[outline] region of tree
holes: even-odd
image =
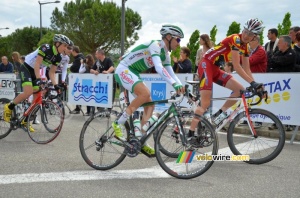
[[[289,30],[291,27],[291,21],[290,19],[291,15],[288,11],[288,13],[286,13],[281,25],[279,22],[278,27],[278,36],[283,35],[287,35],[289,34]]]
[[[214,25],[210,32],[210,38],[214,46],[216,43],[216,35],[218,30],[216,26],[217,25]]]
[[[189,40],[189,44],[188,42],[187,46],[190,50],[191,54],[190,52],[190,59],[192,63],[192,71],[195,71],[195,62],[197,51],[199,48],[199,42],[200,34],[199,30],[195,30],[192,34]]]
[[[61,12],[56,8],[52,13],[51,22],[51,26],[55,31],[66,35],[77,45],[84,51],[91,53],[93,53],[97,47],[102,47],[107,52],[114,50],[120,49],[121,43],[121,7],[117,6],[116,3],[107,1],[103,2],[99,0],[76,0],[75,2],[71,1],[64,4],[63,11]],[[125,50],[135,43],[138,38],[137,30],[141,29],[142,23],[140,15],[129,8],[126,8],[125,13],[126,18],[125,23]]]
[[[234,23],[233,21],[231,25],[230,25],[226,35],[227,36],[234,34],[236,34],[240,33],[240,23],[238,23],[234,21]]]

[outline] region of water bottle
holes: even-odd
[[[139,119],[137,119],[133,121],[134,128],[134,132],[136,137],[141,137],[142,136],[141,129],[141,123]]]
[[[147,121],[143,127],[143,130],[146,131],[150,128],[153,124],[154,123],[158,120],[157,116],[153,115],[152,115],[148,121]]]
[[[217,125],[227,117],[227,113],[225,112],[223,112],[215,118],[214,123]]]

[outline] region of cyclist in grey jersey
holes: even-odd
[[[180,44],[180,39],[184,37],[182,30],[178,27],[173,25],[163,25],[160,31],[162,37],[162,41],[152,41],[138,46],[130,52],[122,57],[121,61],[116,69],[115,74],[116,81],[122,86],[134,94],[135,98],[127,108],[120,118],[111,124],[115,132],[116,137],[125,141],[122,130],[120,126],[124,124],[129,116],[139,107],[146,102],[151,102],[150,90],[148,89],[141,79],[139,74],[144,71],[150,68],[155,67],[156,72],[165,80],[174,87],[175,90],[179,93],[183,93],[184,90],[180,81],[174,73],[171,64],[170,56],[169,52],[176,49]],[[148,106],[144,108],[143,118],[141,124],[142,127],[151,117],[155,106]],[[142,150],[149,155],[152,156],[155,154],[155,150],[146,144],[142,146]]]

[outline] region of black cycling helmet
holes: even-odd
[[[58,42],[66,44],[70,46],[73,42],[66,36],[61,34],[55,34],[53,40],[54,43]]]

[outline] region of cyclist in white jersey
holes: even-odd
[[[40,68],[46,67],[50,67],[49,75],[55,89],[58,90],[59,88],[57,84],[55,79],[55,75],[56,67],[61,60],[60,53],[64,52],[71,42],[69,38],[64,35],[60,34],[55,34],[53,39],[54,45],[44,44],[42,45],[36,50],[30,54],[26,55],[24,63],[20,66],[20,75],[23,89],[23,93],[21,93],[9,103],[4,106],[4,119],[6,122],[10,122],[10,120],[13,108],[19,103],[28,98],[32,95],[33,91],[38,89],[41,83]],[[26,121],[21,124],[27,127]],[[33,94],[33,101],[37,95]],[[31,133],[35,131],[30,128]]]
[[[126,89],[130,91],[136,97],[130,104],[122,115],[117,121],[112,123],[112,126],[115,132],[115,136],[120,139],[125,141],[122,130],[120,126],[124,124],[129,116],[135,112],[137,108],[141,106],[143,103],[152,101],[149,90],[141,79],[139,74],[154,66],[157,73],[170,84],[171,84],[178,93],[183,93],[184,91],[183,87],[180,81],[173,71],[169,52],[176,49],[180,44],[180,39],[184,37],[182,30],[178,27],[173,25],[163,25],[160,31],[163,40],[153,40],[147,43],[145,43],[136,47],[130,52],[122,57],[120,62],[115,72],[115,77],[117,82]],[[148,106],[144,108],[143,118],[141,124],[142,127],[149,119],[152,115],[155,106]],[[151,156],[155,154],[155,150],[146,144],[142,146],[142,150]]]

